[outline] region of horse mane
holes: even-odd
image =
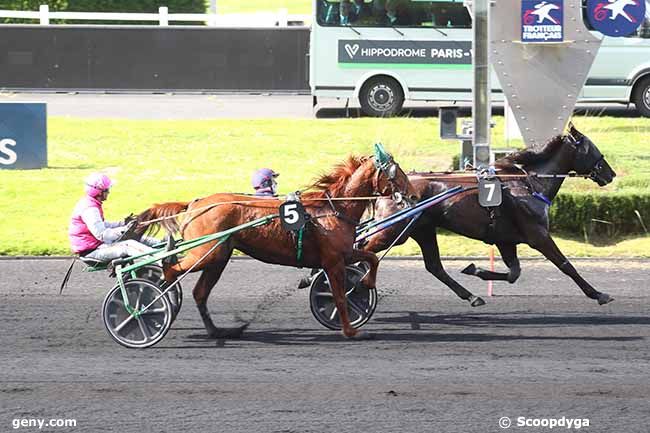
[[[307,200],[312,199],[319,199],[326,198],[326,193],[333,197],[340,197],[354,172],[370,158],[351,155],[346,160],[339,164],[337,164],[331,172],[322,175],[308,188],[316,191],[309,191],[302,194],[302,198]]]
[[[558,134],[545,144],[541,150],[537,151],[531,149],[527,149],[512,153],[496,161],[495,162],[495,167],[502,169],[514,168],[517,165],[528,166],[542,162],[548,161],[564,144],[564,136]]]

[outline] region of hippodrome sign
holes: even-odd
[[[372,64],[409,65],[413,67],[428,67],[471,68],[472,59],[471,50],[471,41],[392,41],[370,40],[340,40],[338,47],[338,62],[341,67]]]
[[[588,0],[587,5],[587,15],[590,22],[594,29],[608,36],[617,37],[623,37],[633,34],[644,21],[646,12],[646,5],[644,0]]]
[[[521,42],[562,42],[564,39],[564,4],[563,0],[549,0],[545,1],[535,0],[522,0],[521,17],[522,24],[521,37]]]
[[[33,169],[47,167],[46,103],[13,103],[0,102],[0,169]]]

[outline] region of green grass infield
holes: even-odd
[[[67,231],[71,209],[83,193],[83,180],[90,172],[103,171],[117,181],[105,206],[107,220],[119,219],[132,212],[137,213],[154,203],[192,199],[218,192],[251,192],[250,177],[256,169],[269,166],[282,174],[278,180],[282,194],[304,188],[316,177],[350,154],[371,154],[374,142],[383,142],[405,170],[442,170],[450,168],[453,155],[460,149],[457,142],[439,140],[438,119],[395,118],[391,119],[304,119],[167,121],[91,120],[53,117],[49,119],[49,168],[41,170],[0,170],[0,255],[50,255],[69,254]],[[646,119],[576,117],[573,122],[597,144],[619,176],[611,185],[600,190],[591,180],[567,179],[563,190],[650,191],[650,122]],[[624,256],[650,257],[650,237],[611,240],[605,245],[593,245],[574,239],[559,239],[560,246],[567,255],[593,257]],[[442,255],[485,255],[488,245],[443,233],[440,237]],[[503,140],[503,118],[496,116],[495,147],[507,147]],[[417,246],[410,243],[394,250],[393,254],[419,254]],[[521,247],[522,256],[536,256],[535,251]]]

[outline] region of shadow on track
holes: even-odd
[[[597,325],[601,326],[624,325],[650,325],[650,317],[644,316],[614,316],[592,315],[579,316],[573,315],[544,315],[519,313],[497,314],[484,313],[480,314],[456,314],[426,315],[411,312],[391,312],[396,314],[404,314],[404,316],[374,318],[373,322],[379,324],[394,324],[402,323],[411,325],[430,324],[476,327],[494,326],[502,328],[512,326],[536,327],[571,326],[592,326]],[[390,314],[390,312],[383,312],[383,315]]]
[[[435,330],[414,330],[407,332],[397,330],[375,329],[371,331],[374,338],[369,343],[375,342],[406,343],[432,343],[455,342],[460,343],[526,341],[581,341],[604,342],[622,342],[643,341],[644,337],[596,336],[566,336],[556,335],[552,336],[530,335],[501,335],[490,333],[442,333]],[[183,339],[186,344],[178,346],[159,346],[155,349],[217,349],[225,347],[231,349],[249,349],[251,342],[277,346],[309,346],[332,343],[338,346],[349,342],[342,340],[338,334],[332,334],[307,330],[290,330],[258,331],[248,330],[241,339],[232,340],[210,339],[203,334],[196,334],[187,336]],[[350,340],[349,344],[365,344]]]

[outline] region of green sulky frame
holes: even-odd
[[[120,288],[126,311],[132,316],[136,318],[146,311],[180,281],[209,254],[222,244],[228,240],[233,234],[246,229],[260,227],[268,224],[280,216],[277,214],[273,214],[223,231],[189,240],[180,242],[174,249],[168,250],[164,247],[157,248],[152,252],[126,258],[120,259],[114,261],[118,284]],[[171,284],[164,288],[161,294],[157,297],[149,304],[137,310],[130,306],[124,283],[124,275],[135,271],[145,266],[153,264],[157,262],[200,246],[214,241],[218,242],[191,268]]]

